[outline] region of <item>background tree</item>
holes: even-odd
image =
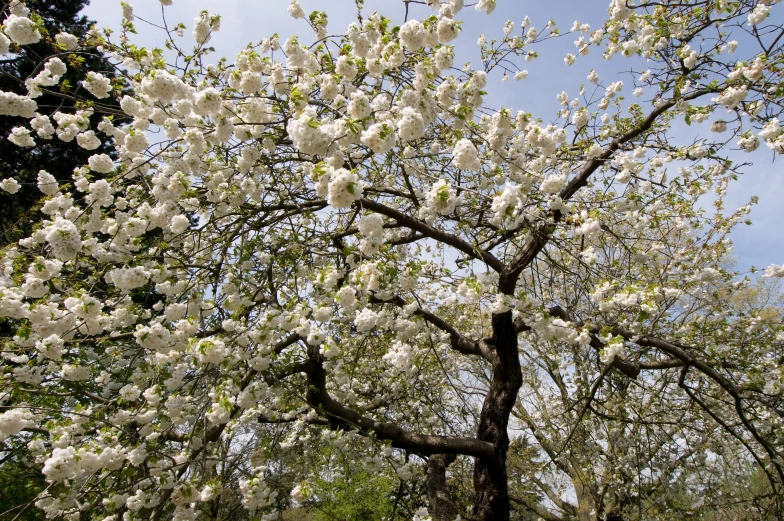
[[[79,84],[88,71],[100,72],[114,78],[114,69],[106,58],[93,47],[85,47],[71,53],[55,37],[64,31],[84,42],[88,32],[95,22],[80,14],[90,0],[29,0],[24,4],[35,14],[41,38],[38,43],[21,46],[12,43],[12,50],[0,60],[0,91],[26,95],[28,91],[25,81],[39,74],[50,57],[60,57],[69,67],[57,86],[43,88],[41,96],[36,98],[39,112],[51,115],[58,111],[72,113],[74,108],[86,108],[98,102],[100,110],[90,120],[89,126],[94,127],[103,115],[113,112],[122,117],[116,101],[97,100]],[[14,196],[0,191],[0,203],[4,210],[0,216],[0,245],[11,243],[30,234],[35,223],[40,221],[37,205],[42,195],[36,186],[38,172],[43,169],[53,175],[59,183],[71,183],[74,165],[84,163],[93,152],[82,148],[72,139],[68,142],[58,139],[41,140],[34,148],[21,148],[4,139],[0,140],[0,174],[4,177],[12,175],[23,185]],[[0,136],[9,136],[12,128],[25,123],[24,118],[5,116],[0,121]],[[112,149],[101,144],[100,151],[112,153]],[[6,4],[3,12],[9,12]]]
[[[87,71],[103,71],[113,77],[112,66],[93,46],[70,50],[55,37],[62,32],[71,34],[79,41],[84,41],[94,22],[78,14],[89,4],[89,0],[31,0],[25,4],[32,12],[42,38],[39,42],[22,46],[12,42],[10,52],[0,59],[0,91],[25,95],[29,92],[25,82],[38,75],[49,58],[58,57],[67,63],[68,69],[57,85],[42,87],[42,94],[35,98],[40,113],[53,114],[58,111],[72,112],[76,108],[86,108],[96,100],[79,84]],[[0,191],[0,245],[6,245],[29,235],[42,217],[39,210],[43,195],[36,185],[38,172],[44,170],[52,174],[59,183],[71,183],[74,165],[85,161],[92,152],[78,146],[72,135],[69,142],[61,139],[41,140],[39,146],[32,148],[22,148],[5,139],[11,132],[12,128],[25,123],[25,118],[4,116],[0,121],[0,176],[13,175],[22,185],[15,195]],[[41,468],[23,445],[10,444],[4,447],[0,469],[0,487],[3,491],[0,497],[0,512],[8,512],[12,519],[24,509],[19,519],[42,518],[42,512],[31,507],[36,495],[47,486],[40,473]],[[0,321],[0,334],[7,335],[15,330],[13,322],[3,317]],[[55,405],[56,400],[37,398],[29,403]],[[119,108],[115,100],[101,103],[104,108]],[[101,116],[97,114],[89,119],[90,126],[97,124]],[[102,145],[98,149],[114,155],[112,148]],[[3,12],[8,15],[10,4],[2,3]]]

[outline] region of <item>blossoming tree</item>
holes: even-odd
[[[74,166],[73,185],[60,185],[44,170],[38,176],[46,219],[36,231],[0,256],[0,315],[4,320],[0,438],[25,446],[38,459],[49,485],[35,504],[53,518],[185,520],[213,511],[227,490],[236,490],[244,509],[262,519],[274,519],[288,504],[319,501],[315,482],[335,464],[325,453],[348,455],[370,473],[393,470],[402,482],[424,474],[427,505],[414,519],[507,520],[515,508],[549,519],[592,520],[634,515],[631,503],[672,483],[707,491],[705,482],[685,476],[692,468],[756,465],[770,510],[781,513],[784,457],[780,314],[737,308],[728,296],[751,282],[728,264],[732,228],[745,220],[751,205],[725,212],[723,200],[744,168],[735,151],[784,153],[784,131],[780,126],[784,30],[773,21],[777,0],[694,0],[667,2],[613,0],[600,28],[577,22],[568,30],[507,22],[496,40],[480,39],[481,67],[454,69],[454,41],[460,35],[463,0],[428,0],[425,7],[406,4],[405,24],[362,11],[342,36],[328,36],[326,13],[306,14],[295,1],[288,9],[316,34],[279,40],[273,36],[240,51],[233,62],[211,59],[208,43],[220,26],[220,16],[202,11],[192,26],[193,47],[179,25],[167,27],[165,50],[132,45],[133,7],[126,4],[120,39],[94,28],[85,42],[60,34],[65,52],[100,44],[130,91],[119,101],[131,124],[116,126],[110,117],[89,129],[89,116],[101,106],[85,101],[76,112],[47,112],[35,99],[63,74],[66,62],[54,56],[29,83],[29,95],[0,93],[0,116],[19,120],[8,139],[22,148],[69,137],[88,150],[97,146],[99,132],[114,142],[118,159],[99,153]],[[563,60],[574,67],[590,52],[628,62],[627,73],[609,79],[592,70],[583,85],[565,85],[554,116],[487,106],[487,80],[527,77],[515,62],[534,58],[542,40],[574,36],[576,51]],[[41,35],[25,4],[15,0],[6,8],[0,52],[36,42]],[[470,491],[455,498],[446,471],[454,461],[473,465]],[[115,96],[123,85],[90,72],[81,85],[97,99]],[[8,172],[0,187],[11,194],[20,186]],[[537,456],[520,459],[515,450],[525,442]],[[654,441],[631,457],[635,437]],[[491,14],[495,1],[480,0],[474,8]],[[514,495],[519,486],[536,486],[539,494]],[[573,482],[565,492],[553,485],[565,475]],[[784,268],[773,265],[765,275],[783,276]],[[692,139],[686,124],[708,137]]]

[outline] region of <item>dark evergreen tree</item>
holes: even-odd
[[[56,42],[55,35],[64,31],[76,36],[81,40],[95,23],[79,13],[90,0],[26,0],[25,5],[40,16],[42,38],[39,43],[20,47],[12,43],[11,52],[0,57],[0,90],[24,95],[28,92],[24,81],[37,75],[50,57],[58,56],[69,68],[57,86],[42,89],[44,94],[36,99],[39,114],[51,115],[56,111],[70,112],[93,105],[95,109],[91,129],[107,113],[119,113],[119,103],[113,98],[98,100],[79,84],[78,79],[84,77],[87,71],[99,72],[114,78],[113,66],[96,48],[81,48],[69,53]],[[0,119],[0,178],[13,177],[23,185],[14,196],[0,190],[0,248],[30,234],[37,223],[45,217],[39,210],[43,195],[37,187],[37,175],[40,170],[45,170],[54,176],[61,185],[72,182],[73,165],[84,164],[93,153],[112,153],[103,145],[93,152],[80,148],[75,141],[65,142],[55,137],[47,141],[36,137],[37,147],[21,148],[7,140],[12,128],[18,126],[30,126],[27,118],[5,116]],[[24,445],[7,443],[0,443],[0,519],[17,519],[21,521],[33,521],[44,518],[43,513],[32,505],[36,496],[46,485],[39,466]],[[12,336],[16,330],[15,322],[4,318],[0,323],[0,336]],[[8,15],[8,3],[0,0],[1,20]],[[41,398],[42,402],[33,405],[58,406],[57,401]]]
[[[39,74],[47,59],[56,56],[68,65],[68,70],[57,86],[42,89],[45,93],[36,99],[39,113],[50,115],[58,110],[68,112],[93,104],[96,110],[93,119],[95,124],[107,112],[118,111],[119,105],[114,98],[96,99],[77,82],[90,70],[114,77],[113,66],[96,48],[81,48],[69,53],[55,41],[55,35],[63,31],[70,33],[81,39],[95,23],[79,13],[89,4],[89,0],[28,0],[24,3],[35,13],[40,15],[43,27],[40,31],[43,38],[39,43],[22,47],[12,44],[11,52],[0,58],[0,90],[24,95],[28,93],[24,81]],[[28,235],[43,216],[38,209],[42,195],[35,184],[39,170],[46,170],[62,184],[72,182],[73,165],[84,164],[90,155],[109,151],[100,149],[91,151],[80,148],[75,141],[65,142],[55,137],[47,141],[36,137],[38,146],[29,148],[18,147],[6,139],[14,126],[29,126],[29,121],[23,117],[0,117],[0,178],[13,177],[23,186],[15,195],[0,192],[0,247]],[[8,14],[6,4],[3,10],[3,19]]]

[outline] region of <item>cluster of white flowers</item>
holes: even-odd
[[[44,170],[40,170],[37,177],[37,185],[40,191],[46,195],[54,195],[58,190],[59,186],[57,180],[50,174]]]
[[[122,14],[123,19],[129,21],[133,21],[134,17],[133,11],[135,6],[126,2],[121,2]]]
[[[445,45],[440,47],[436,53],[434,63],[436,69],[440,72],[442,72],[451,68],[454,62],[454,47]]]
[[[23,147],[31,147],[35,146],[35,142],[32,137],[30,130],[24,127],[14,127],[8,137],[8,140],[18,146]]]
[[[393,128],[386,123],[375,123],[366,130],[361,133],[361,143],[369,147],[375,154],[383,154],[390,151],[395,145],[396,141],[396,135]]]
[[[187,230],[190,226],[190,221],[187,216],[181,214],[174,216],[171,220],[169,228],[173,234],[178,235],[182,233]]]
[[[401,112],[401,116],[398,122],[398,135],[403,143],[423,137],[425,134],[425,122],[421,113],[410,107],[405,107]]]
[[[220,16],[212,16],[205,10],[200,13],[199,17],[196,18],[193,30],[193,36],[196,42],[200,45],[206,44],[210,39],[213,32],[217,32],[220,28]]]
[[[306,14],[304,10],[298,2],[295,0],[292,1],[287,10],[288,14],[295,19],[300,19],[305,18]]]
[[[114,167],[114,164],[111,158],[106,154],[96,154],[88,158],[88,162],[90,169],[96,172],[103,173],[108,173],[112,171]]]
[[[38,107],[36,102],[28,96],[23,96],[10,92],[0,92],[0,116],[17,116],[26,118],[30,118],[34,117]]]
[[[124,293],[127,293],[134,289],[142,286],[146,284],[150,277],[150,273],[141,266],[127,268],[115,268],[108,272],[105,277],[106,281],[113,284]]]
[[[51,335],[41,341],[36,342],[35,347],[44,357],[53,360],[61,360],[63,348],[65,344],[63,339],[57,335]]]
[[[74,223],[58,216],[53,223],[43,229],[42,233],[45,238],[46,242],[50,244],[56,257],[60,260],[67,261],[74,259],[81,249],[82,241],[80,233]]]
[[[416,20],[409,20],[400,27],[399,36],[402,44],[407,48],[414,51],[424,46],[426,29],[422,23]]]
[[[762,2],[760,2],[748,16],[748,21],[749,25],[753,26],[757,25],[761,23],[769,16],[770,12],[770,6]]]
[[[564,172],[565,173],[553,173],[545,177],[540,184],[540,191],[547,194],[558,194],[566,185],[568,178],[568,173]]]
[[[767,123],[759,133],[759,136],[771,150],[779,154],[784,154],[784,131],[778,118],[773,118]]]
[[[85,132],[80,133],[76,136],[77,144],[82,148],[89,150],[94,150],[98,148],[101,144],[100,140],[97,136],[94,131],[90,130]]]
[[[576,230],[576,234],[585,236],[589,239],[595,239],[601,232],[601,224],[599,220],[588,216],[588,212],[582,210],[580,218],[582,223]]]
[[[149,145],[148,138],[144,132],[135,132],[132,128],[131,132],[126,135],[123,141],[123,146],[125,151],[132,156],[143,152]]]
[[[86,79],[82,81],[82,85],[94,96],[99,99],[108,97],[112,89],[111,80],[99,73],[91,71],[87,73]]]
[[[355,306],[357,301],[356,296],[356,290],[349,286],[342,286],[336,294],[336,300],[341,308],[345,309],[346,311],[353,310],[354,306]]]
[[[21,16],[11,13],[5,20],[3,26],[4,33],[14,42],[20,45],[28,45],[37,43],[41,40],[41,35],[35,22],[26,16]]]
[[[597,143],[593,143],[586,152],[587,159],[592,159],[600,157],[604,152],[602,146]]]
[[[453,40],[457,37],[460,30],[460,25],[454,20],[445,16],[438,19],[437,30],[438,42],[444,44]]]
[[[359,223],[359,230],[363,237],[360,243],[360,250],[364,255],[371,256],[378,252],[384,241],[383,218],[381,215],[373,213],[362,217]]]
[[[362,332],[370,331],[372,329],[376,326],[380,319],[380,314],[373,311],[369,308],[364,308],[357,312],[354,321],[357,331]]]
[[[184,117],[194,108],[191,104],[198,99],[194,96],[194,89],[186,84],[178,77],[164,70],[157,69],[146,75],[141,84],[141,91],[149,97],[149,101],[156,101],[167,102],[183,100],[183,104],[176,106]],[[148,109],[149,103],[145,98],[140,96],[140,101],[128,96],[124,96],[121,105],[124,111],[131,116],[144,119],[151,114]],[[215,89],[205,89],[208,93],[212,93]],[[200,116],[207,114],[197,110]]]
[[[0,183],[0,189],[11,194],[16,194],[22,186],[13,178],[4,178]]]
[[[330,122],[325,122],[319,121],[316,117],[316,112],[313,107],[308,107],[297,119],[293,118],[288,122],[287,131],[297,149],[304,154],[312,155],[325,156],[330,146],[334,142],[336,135],[334,124]]]
[[[51,139],[55,132],[54,126],[52,124],[48,116],[44,115],[38,115],[30,120],[31,129],[35,130],[38,136],[44,139]]]
[[[441,179],[432,185],[431,189],[428,191],[425,203],[419,211],[424,214],[434,214],[447,215],[453,212],[458,202],[455,190],[447,181]]]
[[[193,349],[200,363],[205,364],[220,364],[229,354],[229,349],[223,341],[215,338],[211,338],[209,339],[203,339],[198,342]]]
[[[8,410],[0,414],[0,441],[3,441],[10,436],[20,433],[23,429],[35,426],[34,416],[29,410],[18,408]]]
[[[742,85],[738,87],[729,87],[722,92],[719,96],[712,100],[722,105],[729,109],[732,109],[738,106],[748,95],[748,89],[746,85]]]
[[[493,199],[491,209],[493,212],[492,223],[498,226],[503,226],[508,229],[515,229],[525,220],[524,206],[527,199],[527,195],[523,185],[510,183],[505,186],[503,191]]]
[[[53,57],[48,60],[41,71],[35,77],[27,79],[25,83],[28,90],[28,95],[32,98],[39,97],[42,93],[39,87],[50,87],[58,84],[62,75],[68,70],[65,63],[57,57]]]
[[[349,115],[356,120],[362,120],[370,116],[372,109],[370,101],[363,91],[357,89],[351,96],[351,100],[347,108]]]
[[[410,345],[400,341],[396,341],[391,345],[389,351],[381,359],[399,371],[404,372],[411,369],[414,359],[414,354]]]
[[[463,138],[456,143],[453,150],[453,164],[458,168],[466,170],[479,170],[481,167],[478,150],[470,140]]]
[[[535,147],[540,152],[542,156],[546,157],[551,155],[557,150],[558,146],[566,140],[566,132],[563,128],[559,128],[553,125],[548,126],[544,128],[535,123],[531,123],[526,126],[525,140],[531,147]]]
[[[601,362],[607,365],[611,364],[615,359],[618,356],[623,352],[624,344],[622,337],[612,337],[610,341],[606,345],[600,352],[600,358]]]
[[[78,38],[74,35],[67,32],[61,32],[54,36],[56,41],[59,45],[64,47],[66,51],[70,51],[74,50],[78,47],[79,43]]]
[[[194,112],[201,116],[217,116],[222,107],[222,98],[220,92],[212,86],[197,93],[194,98]]]
[[[242,496],[242,503],[249,511],[253,512],[264,507],[275,504],[278,494],[278,492],[267,484],[262,477],[253,477],[253,478],[240,480],[239,485]]]
[[[52,116],[58,126],[56,131],[58,139],[66,142],[70,142],[80,134],[88,129],[90,122],[89,118],[93,114],[92,110],[80,110],[74,114],[70,114],[63,112],[57,112]],[[51,136],[51,123],[45,118],[37,118],[36,125],[32,125],[42,137],[47,138]]]
[[[747,152],[752,152],[758,149],[760,144],[760,140],[757,136],[747,132],[738,139],[738,147]]]
[[[572,116],[572,123],[579,129],[587,125],[588,119],[588,114],[586,108],[582,108],[574,112]]]
[[[300,503],[301,503],[313,497],[314,493],[309,483],[305,482],[297,483],[290,493],[291,498]]]
[[[328,186],[328,201],[331,206],[335,208],[348,208],[356,201],[362,198],[364,186],[354,172],[341,168],[334,171],[330,179]]]

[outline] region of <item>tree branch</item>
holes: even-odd
[[[452,521],[459,515],[460,510],[454,502],[449,492],[446,480],[446,469],[457,457],[453,454],[435,454],[430,457],[427,463],[426,470],[426,487],[430,513],[434,521]]]
[[[450,339],[451,345],[454,350],[463,354],[480,356],[490,361],[488,350],[483,342],[473,340],[459,333],[456,329],[443,319],[431,312],[421,308],[414,311],[414,315],[420,316],[427,322],[450,335]],[[407,304],[402,297],[398,296],[385,301],[373,296],[370,301],[377,304],[390,303],[402,308]]]
[[[492,444],[472,438],[421,434],[407,431],[395,424],[378,422],[366,417],[334,400],[326,390],[326,373],[321,359],[314,349],[309,349],[309,361],[306,373],[308,378],[307,401],[320,415],[328,417],[332,430],[351,430],[358,429],[361,434],[366,435],[375,434],[377,439],[391,441],[394,447],[425,455],[436,454],[459,454],[478,457],[494,457],[495,449]]]
[[[521,505],[538,516],[546,521],[564,521],[563,518],[549,511],[536,502],[530,501],[523,497],[516,497],[510,495],[509,498],[511,502]]]
[[[639,364],[623,359],[622,357],[616,356],[613,360],[610,365],[629,378],[636,380],[639,375],[641,369]],[[560,306],[555,306],[548,308],[547,313],[569,322],[574,323],[576,327],[582,327],[585,325],[582,321],[578,321]],[[602,350],[605,346],[592,331],[589,345],[594,348],[597,352]],[[518,317],[515,321],[515,328],[518,333],[532,330],[525,323],[522,318]]]
[[[365,198],[363,198],[355,204],[394,219],[400,224],[412,230],[419,232],[428,237],[453,247],[469,256],[470,257],[484,262],[495,271],[500,273],[504,268],[500,260],[490,253],[477,247],[475,247],[456,236],[446,232],[437,229],[417,219],[385,205]]]
[[[551,235],[555,225],[564,217],[560,210],[555,210],[550,213],[550,219],[545,219],[538,223],[532,230],[532,238],[506,267],[500,272],[499,289],[503,294],[512,295],[518,279],[523,270],[529,266],[549,241]],[[611,158],[614,153],[624,144],[630,141],[652,127],[658,117],[677,104],[677,100],[673,99],[654,109],[641,123],[615,139],[605,148],[600,156],[587,161],[581,170],[559,193],[559,197],[564,201],[568,201],[581,188],[586,185],[590,176]],[[716,89],[702,89],[681,97],[681,99],[688,100],[716,91]]]

